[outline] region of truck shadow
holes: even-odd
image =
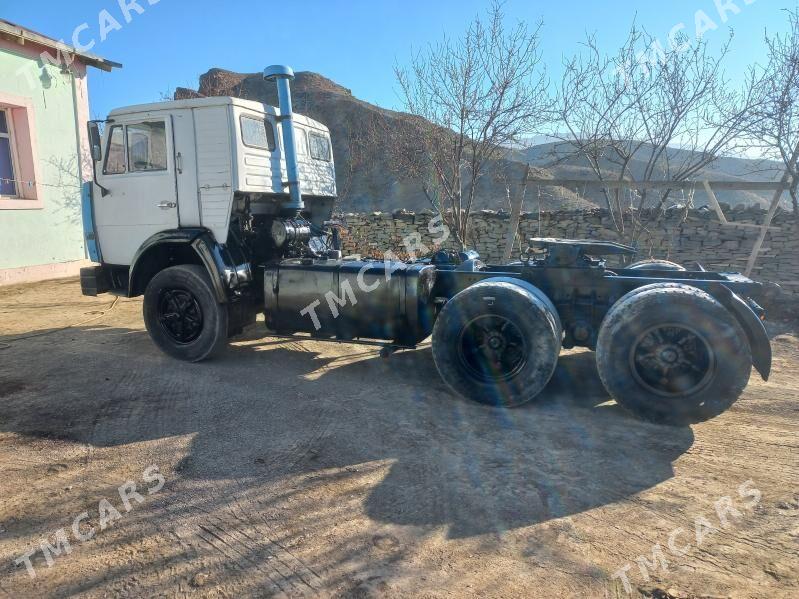
[[[398,377],[408,377],[433,382],[437,399],[434,434],[406,430],[392,438],[403,458],[394,462],[387,475],[366,500],[367,513],[375,520],[396,524],[423,526],[448,526],[448,538],[460,538],[492,532],[497,533],[568,516],[629,497],[673,477],[672,462],[693,445],[692,429],[662,427],[638,421],[610,400],[597,374],[592,352],[567,353],[561,356],[554,376],[542,394],[532,402],[511,411],[472,404],[447,393],[434,368],[430,349],[396,355],[389,360]]]
[[[0,377],[0,429],[24,435],[111,447],[147,440],[192,435],[184,456],[158,456],[173,463],[174,476],[194,480],[230,480],[238,492],[264,487],[288,477],[342,471],[345,476],[371,471],[381,473],[364,493],[365,514],[379,523],[447,528],[450,538],[497,533],[562,517],[621,500],[672,478],[672,462],[693,445],[691,428],[666,428],[638,421],[610,401],[597,376],[592,352],[565,353],[549,386],[536,401],[515,410],[496,409],[464,401],[450,394],[436,372],[429,348],[403,352],[382,360],[373,349],[344,345],[334,352],[312,351],[320,346],[300,342],[259,338],[260,331],[248,333],[220,359],[200,364],[178,363],[158,353],[143,331],[108,327],[84,327],[19,341],[1,340],[3,367]]]

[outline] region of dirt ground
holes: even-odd
[[[709,422],[682,429],[641,423],[620,409],[603,393],[590,351],[565,352],[546,392],[534,403],[509,412],[467,403],[451,395],[437,376],[428,346],[380,359],[374,347],[269,338],[259,324],[237,339],[224,357],[204,364],[177,363],[155,350],[142,326],[140,300],[81,297],[76,279],[0,288],[0,593],[13,597],[67,596],[528,597],[799,597],[799,343],[794,326],[773,325],[774,377],[766,384],[754,372],[747,390],[732,410]],[[129,512],[118,491],[129,480],[141,495],[126,495]],[[33,578],[20,558],[29,551]],[[631,596],[617,574],[624,567]],[[55,541],[61,528],[70,547]]]

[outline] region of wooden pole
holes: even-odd
[[[703,181],[703,185],[711,205],[714,209],[721,223],[725,225],[729,223],[728,222],[709,182],[710,181]]]
[[[531,177],[528,181],[544,187],[565,187],[569,188],[582,187],[592,189],[634,189],[641,190],[656,189],[693,190],[700,181],[690,180],[642,180],[638,181],[624,180],[598,180],[564,178],[546,179]],[[780,188],[780,182],[774,181],[749,181],[713,180],[707,182],[715,190],[768,191]]]
[[[766,236],[773,217],[779,205],[779,201],[785,189],[792,181],[792,173],[799,158],[799,142],[794,150],[788,165],[773,198],[757,239],[748,260],[745,272],[745,276],[750,277],[756,263],[758,255]]]

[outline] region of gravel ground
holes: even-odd
[[[695,596],[792,597],[799,595],[799,383],[796,326],[772,326],[776,368],[767,384],[754,373],[745,394],[732,409],[714,420],[687,428],[670,428],[639,422],[615,405],[602,390],[590,351],[564,352],[552,382],[537,402],[509,412],[471,404],[452,396],[437,376],[428,346],[381,359],[373,347],[270,338],[259,324],[236,339],[224,357],[203,364],[181,364],[158,353],[143,330],[140,299],[82,298],[76,279],[0,288],[0,593],[13,597],[69,596],[510,597],[691,597]],[[624,567],[630,593],[618,572]],[[29,552],[30,569],[19,559]]]

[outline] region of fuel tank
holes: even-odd
[[[413,345],[425,339],[432,332],[435,310],[431,296],[437,268],[428,264],[387,261],[286,259],[277,264],[264,266],[264,286],[266,325],[280,334],[307,332],[319,337],[345,339],[361,338],[385,340],[404,345]]]

